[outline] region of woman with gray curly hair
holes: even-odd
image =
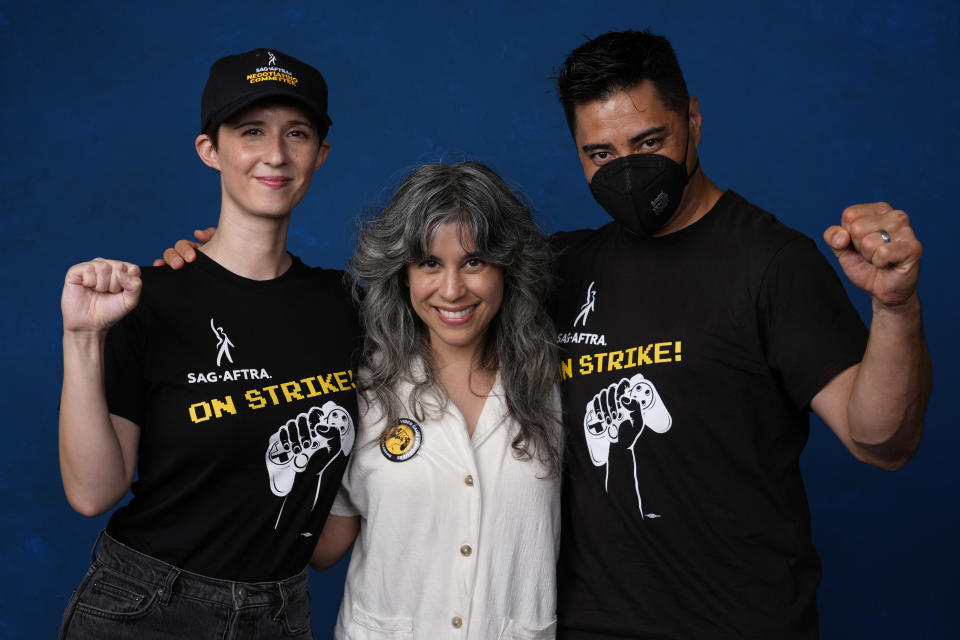
[[[552,638],[555,634],[555,564],[559,533],[560,416],[553,326],[544,307],[550,288],[550,251],[523,198],[490,169],[476,162],[424,165],[406,179],[384,211],[362,228],[350,267],[358,282],[362,322],[366,333],[360,381],[362,404],[358,443],[312,564],[334,563],[356,538],[335,637],[435,638],[458,629],[470,638]]]

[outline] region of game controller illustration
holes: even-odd
[[[619,442],[625,423],[634,430],[629,442],[623,442],[624,446],[630,447],[645,427],[660,434],[669,430],[672,420],[670,414],[652,382],[639,373],[610,385],[598,392],[586,405],[584,420],[584,431],[592,463],[596,466],[604,466],[608,461],[610,444]]]
[[[297,475],[306,469],[315,454],[327,459],[319,469],[318,476],[340,451],[347,455],[352,451],[355,435],[353,420],[347,411],[330,400],[320,407],[313,407],[306,412],[298,414],[296,418],[289,420],[270,436],[265,457],[271,490],[274,495],[284,497],[291,491]]]

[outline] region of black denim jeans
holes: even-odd
[[[289,579],[277,582],[247,583],[219,580],[188,572],[131,549],[103,533],[89,570],[70,600],[62,622],[59,638],[65,640],[111,639],[124,640],[187,639],[258,640],[281,638],[312,639],[306,570]]]

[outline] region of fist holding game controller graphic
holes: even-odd
[[[608,462],[610,444],[624,442],[627,447],[631,447],[645,426],[660,434],[670,429],[672,419],[654,385],[640,373],[611,384],[599,392],[587,403],[584,419],[584,429],[591,460],[595,466],[603,466]]]
[[[315,465],[320,473],[341,451],[346,455],[350,453],[354,444],[355,432],[352,418],[347,411],[332,401],[328,401],[320,407],[314,407],[290,420],[270,436],[266,456],[266,464],[272,492],[278,496],[286,496],[292,488],[297,475],[305,470],[313,457],[317,455],[324,459],[323,464]]]

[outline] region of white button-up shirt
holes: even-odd
[[[410,413],[399,417],[416,421],[421,428],[422,444],[414,456],[400,462],[390,461],[381,451],[378,438],[384,426],[374,407],[361,416],[357,442],[339,496],[331,513],[344,516],[361,515],[361,529],[352,554],[334,637],[341,640],[470,638],[477,640],[508,639],[541,640],[555,637],[556,593],[555,569],[560,529],[559,481],[534,460],[517,460],[510,444],[518,430],[508,415],[499,375],[479,417],[472,439],[468,435],[465,420],[452,401],[420,422]],[[409,398],[410,384],[401,381],[396,392],[400,399]],[[555,396],[555,407],[559,415],[559,397]]]

